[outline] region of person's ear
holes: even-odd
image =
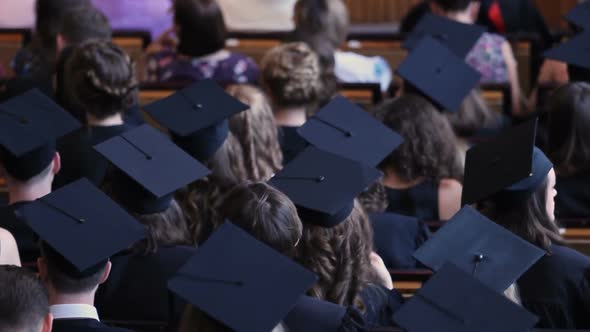
[[[51,332],[52,330],[53,317],[51,313],[48,313],[44,319],[43,321],[43,325],[42,332]]]
[[[61,158],[59,152],[56,152],[53,159],[53,167],[52,172],[54,175],[58,174],[61,169]]]
[[[47,260],[43,257],[38,257],[36,263],[39,275],[40,280],[44,282],[47,280],[48,276]]]
[[[112,264],[109,260],[106,265],[102,276],[100,279],[99,284],[102,284],[107,281],[108,277],[109,277],[112,266]]]

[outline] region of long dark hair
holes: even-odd
[[[378,167],[386,173],[392,170],[404,181],[413,181],[422,177],[435,181],[439,181],[445,178],[450,178],[462,181],[463,173],[456,145],[456,137],[447,119],[435,109],[435,107],[423,98],[412,94],[408,94],[384,103],[378,107],[376,113],[386,126],[399,133],[405,140],[403,144],[389,155]]]
[[[548,106],[548,156],[555,165],[557,173],[561,175],[569,175],[590,170],[590,84],[581,82],[569,84],[559,88],[553,93]]]
[[[182,54],[197,57],[211,54],[225,48],[225,43],[227,32],[223,16],[221,9],[215,0],[174,0],[174,23],[180,26],[178,51]]]
[[[547,184],[546,179],[533,194],[526,200],[508,200],[502,192],[497,194],[492,197],[477,203],[477,209],[492,220],[506,228],[527,241],[551,253],[551,243],[564,244],[557,225],[550,218],[546,210]]]
[[[372,231],[368,218],[359,203],[355,203],[354,208],[347,220],[332,228],[326,228],[310,225],[304,225],[303,235],[299,244],[296,248],[297,254],[295,259],[304,266],[318,275],[319,280],[310,291],[310,295],[330,302],[345,306],[355,306],[360,309],[364,310],[364,304],[360,296],[361,291],[373,280],[372,268],[370,261],[370,255],[372,251]]]

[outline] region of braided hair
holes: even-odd
[[[101,41],[95,40],[83,43],[74,49],[73,53],[66,61],[63,79],[64,93],[64,106],[72,111],[80,112],[91,115],[99,119],[103,119],[118,113],[122,113],[138,102],[138,84],[136,79],[135,64],[126,52],[110,41]]]

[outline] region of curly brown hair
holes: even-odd
[[[386,102],[378,107],[376,113],[386,126],[397,132],[405,139],[404,143],[383,160],[379,167],[386,174],[393,171],[403,180],[408,182],[423,178],[438,181],[447,178],[462,180],[463,173],[456,144],[456,137],[447,119],[430,103],[425,99],[416,95],[408,94]]]
[[[282,168],[283,157],[281,148],[279,144],[278,133],[271,107],[262,91],[255,87],[250,85],[232,85],[227,88],[227,92],[251,107],[247,112],[241,112],[235,115],[230,119],[229,124],[231,132],[235,135],[242,148],[245,169],[247,176],[247,180],[254,181],[265,181]]]
[[[361,291],[372,281],[373,275],[370,259],[370,255],[372,251],[372,229],[367,217],[359,203],[355,201],[355,206],[349,217],[342,223],[332,228],[324,228],[312,225],[304,225],[302,238],[296,249],[296,260],[304,266],[318,275],[319,280],[310,291],[310,295],[334,303],[345,306],[355,306],[363,311],[364,305],[360,296]]]
[[[68,108],[87,113],[99,119],[103,119],[118,113],[122,113],[138,102],[138,85],[135,74],[135,65],[129,56],[118,46],[109,41],[89,41],[79,45],[65,63],[63,79],[64,102]]]
[[[179,201],[187,219],[190,233],[194,244],[199,244],[205,241],[211,233],[223,220],[219,214],[219,208],[222,201],[222,196],[226,194],[234,185],[244,182],[248,178],[243,161],[243,154],[239,143],[231,132],[222,146],[205,164],[212,172],[208,176],[193,183],[183,190],[179,190],[176,194],[176,199]]]
[[[322,72],[317,54],[306,44],[301,42],[280,45],[270,50],[264,57],[262,61],[262,85],[269,94],[275,107],[312,107],[317,103],[322,85]]]

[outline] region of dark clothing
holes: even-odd
[[[557,176],[557,181],[556,186],[557,194],[555,202],[556,206],[556,215],[558,219],[571,218],[586,218],[590,217],[590,172],[589,172],[568,176]]]
[[[440,220],[439,211],[439,200],[438,193],[440,184],[427,180],[415,186],[407,189],[400,190],[386,187],[386,192],[389,204],[386,211],[407,216],[412,216],[425,221]]]
[[[106,325],[94,319],[88,319],[57,319],[53,321],[53,332],[95,332],[130,332],[131,330],[112,327]]]
[[[18,246],[21,262],[26,263],[35,262],[39,256],[38,238],[27,224],[21,219],[16,216],[15,211],[29,202],[19,202],[0,209],[0,227],[4,228],[10,232],[14,237]]]
[[[400,26],[400,33],[408,34],[414,30],[414,28],[419,22],[427,13],[431,13],[430,4],[427,0],[423,2],[418,4],[411,8],[410,10],[402,20]]]
[[[551,248],[552,254],[543,257],[518,280],[518,284],[522,305],[540,318],[537,328],[568,329],[590,329],[590,258],[572,249],[563,246],[553,245]]]
[[[370,215],[374,233],[374,243],[377,253],[383,260],[387,268],[394,269],[412,269],[417,268],[419,264],[412,255],[423,243],[427,241],[431,234],[427,226],[419,219],[391,213],[382,213]]]
[[[174,326],[178,324],[185,306],[185,302],[168,291],[167,286],[168,281],[196,251],[196,248],[180,246],[161,247],[156,254],[145,255],[139,254],[125,253],[111,257],[112,267],[108,281],[101,285],[96,295],[96,306],[102,318],[107,321],[137,321],[168,322]]]
[[[110,163],[97,152],[92,147],[129,130],[133,127],[125,124],[122,125],[99,127],[101,126],[82,128],[60,139],[58,143],[58,151],[60,152],[62,163],[62,170],[57,174],[53,186],[55,190],[83,177],[87,178],[97,186],[101,185],[109,167]]]
[[[307,296],[302,296],[295,306],[283,320],[284,323],[290,332],[343,332],[364,331],[365,323],[361,313],[353,307],[347,308],[311,297]]]
[[[287,164],[292,160],[309,145],[307,141],[297,133],[298,127],[279,126],[279,142],[282,150],[283,156],[283,164]]]
[[[403,304],[404,300],[401,294],[395,290],[390,290],[380,285],[374,284],[370,284],[361,291],[360,296],[366,308],[364,314],[364,318],[368,327],[372,328],[379,327],[387,327],[396,326],[393,320],[393,316]]]

